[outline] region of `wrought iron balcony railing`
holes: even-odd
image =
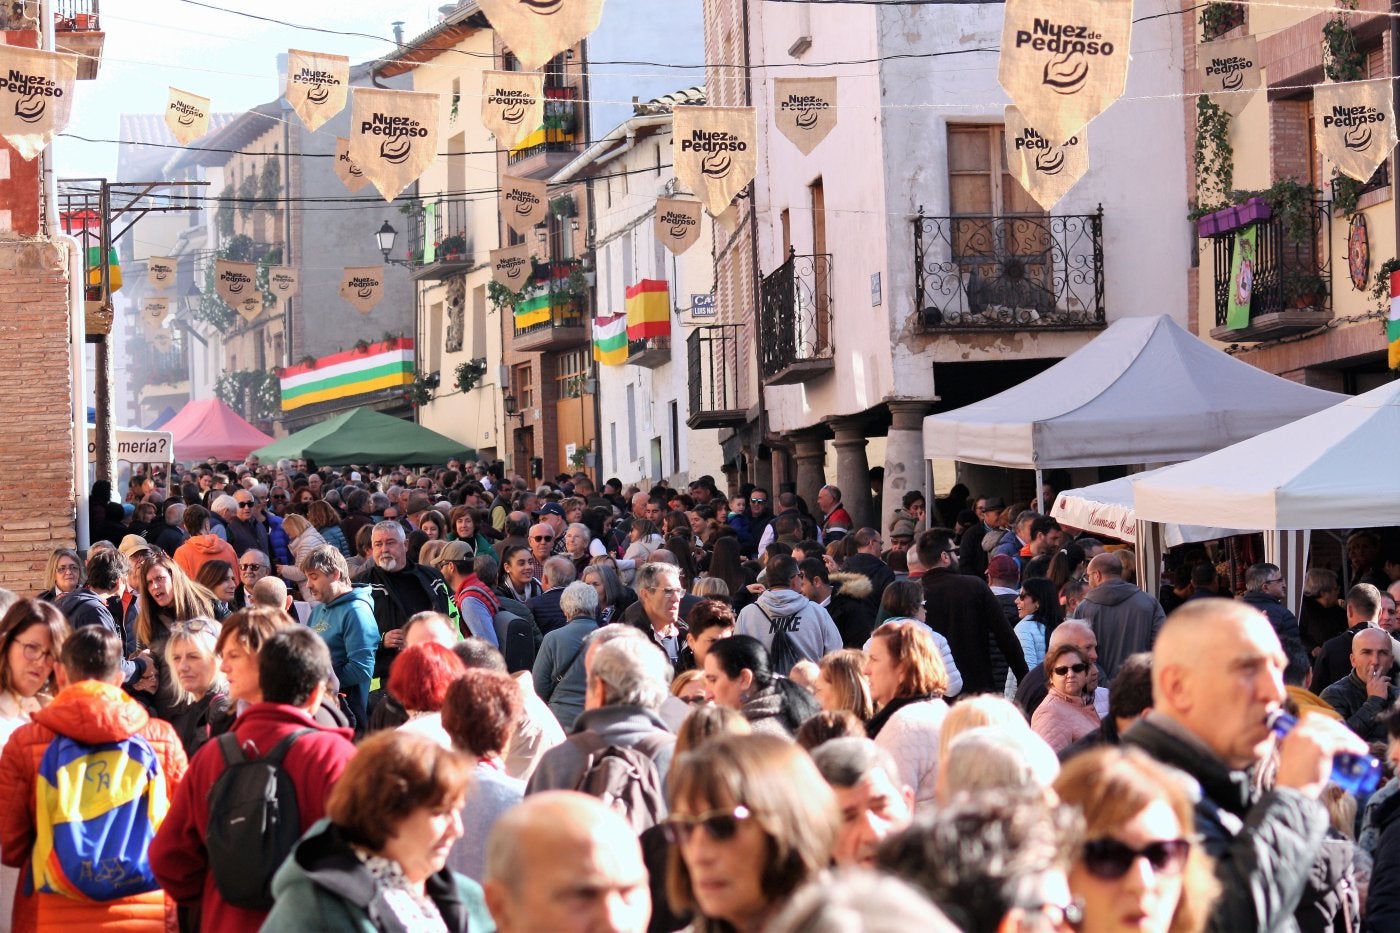
[[[830,254],[800,255],[791,250],[786,261],[762,280],[760,316],[760,371],[766,383],[772,385],[801,382],[813,375],[830,370],[834,365],[832,337],[832,258]]]
[[[1005,214],[931,217],[921,214],[914,220],[916,308],[924,331],[1000,329],[1077,329],[1103,327],[1106,323],[1104,301],[1103,206],[1094,215]]]
[[[462,198],[429,198],[414,203],[414,208],[411,212],[405,258],[417,268],[413,274],[415,278],[438,278],[472,264],[472,244],[467,232],[470,228],[470,200]]]
[[[727,427],[743,424],[746,419],[744,407],[740,400],[739,342],[743,332],[739,324],[703,325],[694,329],[687,338],[687,368],[689,395],[688,426],[693,429]]]
[[[507,164],[512,167],[546,153],[572,152],[581,140],[578,130],[579,115],[578,88],[570,86],[545,86],[544,120],[541,127],[525,139],[523,145],[507,154]]]
[[[1270,339],[1321,325],[1332,315],[1330,246],[1332,210],[1329,202],[1316,202],[1304,222],[1291,225],[1278,213],[1258,223],[1250,272],[1252,279],[1249,304],[1249,326],[1242,329],[1228,329],[1232,266],[1239,239],[1234,234],[1211,238],[1213,254],[1215,321],[1218,339]]]

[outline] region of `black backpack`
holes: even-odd
[[[271,880],[302,834],[295,785],[281,762],[298,737],[316,730],[304,727],[283,738],[265,757],[248,759],[234,732],[225,733],[217,739],[227,766],[208,793],[209,817],[205,842],[210,870],[221,897],[232,906],[253,910],[268,910],[272,907]]]
[[[674,743],[674,737],[664,733],[649,736],[630,747],[609,744],[596,732],[587,730],[570,737],[581,741],[586,755],[584,767],[574,789],[597,798],[621,816],[639,833],[661,822],[667,814],[663,784],[653,756],[668,744]]]

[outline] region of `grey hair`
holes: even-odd
[[[338,548],[332,545],[322,545],[315,548],[302,559],[299,569],[304,573],[308,573],[314,570],[327,576],[338,573],[342,581],[348,582],[350,578],[349,568],[345,558]]]
[[[255,548],[251,548],[244,551],[240,558],[245,557],[251,554],[261,559],[260,563],[272,569],[272,562],[268,554]]]
[[[264,497],[268,496],[270,491],[267,485],[256,481],[252,486],[248,487],[248,491],[255,496]]]
[[[670,665],[663,652],[643,639],[613,639],[594,650],[588,669],[588,681],[590,689],[595,682],[604,684],[604,706],[638,706],[648,710],[657,710],[668,695],[667,687]]]
[[[382,492],[373,492],[370,496],[372,511],[377,512],[381,512],[391,504],[388,496]]]
[[[641,590],[653,590],[660,587],[662,577],[673,578],[679,583],[680,577],[680,568],[675,565],[653,560],[643,565],[637,572],[636,579],[636,589]]]
[[[958,734],[949,745],[940,774],[940,787],[959,794],[999,790],[1013,793],[1019,790],[1045,791],[1053,784],[1059,772],[1059,761],[1053,749],[1039,736],[1027,729],[1006,729],[995,726],[981,726]]]
[[[397,520],[383,520],[373,525],[373,531],[388,532],[395,534],[399,540],[406,540],[406,533],[402,525]]]
[[[811,755],[824,779],[832,786],[844,788],[854,787],[876,770],[883,770],[893,784],[901,783],[900,771],[890,753],[870,739],[862,737],[844,737],[829,740],[811,751]]]
[[[595,649],[610,642],[621,639],[631,639],[650,644],[647,636],[633,626],[623,623],[613,623],[599,627],[587,637],[587,648]]]
[[[1257,563],[1247,568],[1244,577],[1246,591],[1255,592],[1259,591],[1272,574],[1279,572],[1280,568],[1272,563]]]
[[[496,585],[499,579],[499,563],[495,557],[487,554],[478,554],[473,561],[473,570],[485,585],[492,587]]]
[[[597,593],[591,585],[575,581],[568,584],[565,588],[560,598],[560,608],[566,620],[572,620],[576,618],[596,618],[598,607],[598,600]]]
[[[561,556],[553,556],[544,561],[542,574],[547,588],[552,588],[559,585],[566,585],[575,582],[576,569],[571,559]]]
[[[235,513],[238,511],[238,502],[232,495],[222,494],[216,498],[212,504],[211,509],[217,512],[222,516],[224,511],[231,511]]]

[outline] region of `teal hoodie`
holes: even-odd
[[[329,649],[334,671],[343,690],[349,692],[349,688],[360,687],[366,695],[373,671],[375,651],[381,639],[373,612],[373,603],[369,587],[355,585],[350,591],[326,604],[315,605],[307,625],[325,641]]]

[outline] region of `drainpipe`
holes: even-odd
[[[751,297],[755,309],[761,309],[762,303],[759,252],[757,241],[757,178],[752,184],[752,193],[748,200],[751,262],[753,273],[753,292]],[[742,25],[744,48],[744,94],[745,106],[753,106],[751,33],[749,9],[749,0],[743,0]],[[757,461],[758,448],[766,443],[767,427],[763,380],[760,373],[757,392],[758,411],[757,416],[757,429],[754,448],[754,460]],[[758,315],[754,314],[755,335],[759,340],[763,339],[758,322]],[[772,486],[774,479],[770,454],[768,485]],[[759,479],[755,473],[754,480]]]

